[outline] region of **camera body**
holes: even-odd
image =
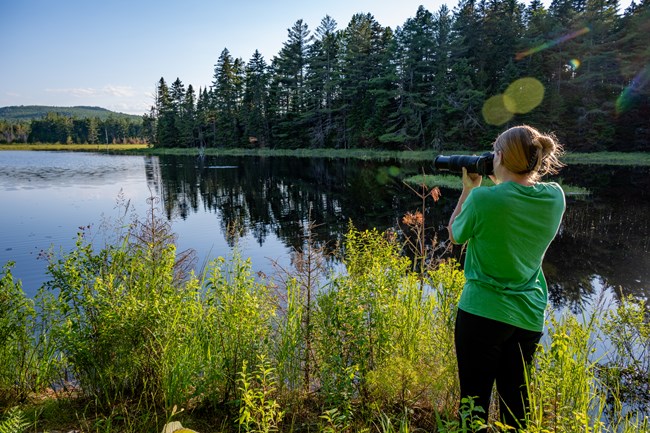
[[[459,155],[451,155],[447,156],[441,155],[437,156],[434,161],[434,166],[437,170],[454,172],[457,173],[462,173],[462,168],[465,167],[468,173],[476,173],[480,175],[493,175],[493,166],[494,152],[487,152],[479,156]]]

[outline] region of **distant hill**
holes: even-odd
[[[101,121],[111,116],[119,118],[123,117],[133,121],[141,120],[141,116],[125,114],[111,111],[100,107],[82,106],[67,107],[45,106],[34,106],[14,106],[0,107],[0,120],[16,121],[21,120],[26,121],[43,118],[47,113],[54,112],[65,116],[78,118],[80,119],[94,117],[98,117]]]

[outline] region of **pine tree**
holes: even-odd
[[[346,148],[358,145],[363,146],[375,143],[378,136],[383,135],[373,131],[377,118],[377,108],[385,109],[385,107],[375,105],[377,101],[373,92],[381,90],[385,83],[372,80],[385,78],[386,66],[386,51],[392,42],[392,32],[385,29],[379,24],[371,14],[355,14],[344,31],[342,36],[341,69],[342,80],[341,85],[341,113],[344,117],[342,143]]]
[[[272,111],[275,116],[273,132],[274,140],[285,147],[301,147],[307,140],[307,128],[302,116],[306,113],[307,92],[305,80],[309,49],[312,39],[307,24],[299,19],[288,31],[288,40],[284,43],[279,55],[272,60],[272,69],[273,73],[271,95],[272,99]]]
[[[426,136],[427,124],[430,120],[433,106],[433,96],[435,69],[435,29],[433,15],[421,5],[413,18],[409,18],[396,33],[398,56],[399,97],[397,110],[392,117],[394,132],[391,139],[404,143],[424,148],[431,138]]]
[[[158,84],[156,94],[155,109],[157,121],[156,124],[156,142],[159,147],[170,147],[174,145],[177,139],[177,132],[175,124],[175,118],[173,104],[168,86],[162,76]],[[108,130],[105,129],[106,135]]]
[[[179,132],[179,144],[183,147],[195,147],[196,145],[197,120],[196,115],[196,107],[195,103],[196,97],[192,85],[190,84],[185,93],[181,104],[179,108],[180,113]]]
[[[216,146],[225,147],[237,146],[241,144],[242,131],[239,116],[243,85],[244,63],[239,59],[233,59],[228,50],[224,48],[215,67],[214,78],[212,85],[211,110],[214,114],[214,140]]]
[[[434,19],[435,33],[434,51],[433,56],[434,71],[431,104],[431,116],[427,123],[427,136],[430,137],[432,147],[436,149],[441,149],[445,142],[445,132],[448,128],[446,115],[448,103],[450,82],[454,79],[450,74],[450,70],[451,60],[450,55],[452,40],[452,18],[451,13],[445,4],[440,8]]]
[[[242,116],[245,126],[245,134],[249,141],[249,145],[255,145],[263,147],[269,143],[269,127],[267,119],[267,106],[268,96],[269,76],[267,71],[268,67],[262,55],[256,49],[246,68],[246,73],[245,86],[242,109]]]
[[[307,109],[305,117],[309,126],[309,141],[313,146],[320,147],[335,145],[337,128],[335,122],[335,112],[337,99],[340,93],[339,87],[340,81],[339,64],[340,34],[337,30],[337,22],[329,16],[325,16],[315,31],[315,38],[310,48],[308,56],[308,64],[306,77],[307,95]]]

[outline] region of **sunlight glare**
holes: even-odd
[[[543,84],[538,80],[532,77],[526,77],[517,80],[510,84],[504,93],[504,101],[506,109],[512,113],[519,114],[528,113],[538,106],[543,100],[545,90]]]
[[[621,114],[631,109],[639,99],[638,97],[644,87],[645,88],[650,82],[650,64],[644,67],[634,78],[630,84],[621,92],[616,101],[616,113]]]
[[[565,35],[559,37],[551,41],[546,42],[538,46],[522,52],[517,53],[515,57],[518,61],[528,56],[541,51],[575,38],[579,36],[583,35],[589,32],[590,28],[587,26],[580,29]]]
[[[506,108],[510,102],[506,103],[504,94],[500,94],[491,97],[483,104],[482,113],[483,117],[486,123],[493,125],[501,125],[509,121],[513,117],[513,113]]]

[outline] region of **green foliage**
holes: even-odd
[[[543,429],[567,431],[601,431],[604,427],[599,419],[591,417],[593,413],[602,413],[604,402],[598,388],[598,383],[595,376],[597,363],[590,358],[595,350],[595,342],[592,337],[595,324],[595,318],[582,324],[575,316],[567,316],[557,318],[551,317],[549,326],[550,346],[540,347],[535,360],[535,369],[544,374],[532,374],[529,385],[532,411],[530,422],[532,431],[543,431]]]
[[[26,430],[29,424],[25,417],[24,413],[18,408],[14,407],[7,411],[7,412],[3,418],[0,418],[0,433],[20,433]]]
[[[250,141],[252,145],[292,148],[326,147],[352,149],[380,147],[391,149],[441,149],[453,146],[473,150],[487,147],[499,130],[513,123],[531,123],[556,132],[570,149],[582,151],[613,150],[642,151],[649,137],[646,122],[649,102],[643,84],[648,72],[643,60],[647,47],[642,42],[648,15],[647,5],[635,5],[618,16],[614,3],[556,1],[547,8],[538,0],[526,6],[507,0],[479,3],[463,0],[453,7],[444,5],[436,12],[421,7],[397,29],[385,28],[369,13],[357,13],[339,30],[333,18],[325,16],[313,36],[301,18],[288,31],[288,39],[268,66],[256,51],[247,66],[224,50],[217,61],[212,89],[199,96],[196,107],[200,140],[183,141],[179,146],[232,146]],[[498,126],[483,116],[484,105],[490,98],[499,97],[507,86],[523,76],[537,79],[544,87],[544,99],[529,113],[509,113]],[[183,116],[159,110],[150,118],[164,124],[177,124]],[[157,146],[168,146],[173,143],[157,136]]]
[[[25,357],[30,350],[31,341],[28,331],[31,327],[27,324],[33,321],[35,312],[32,301],[26,298],[20,281],[14,281],[11,271],[13,263],[9,263],[4,266],[0,280],[0,310],[2,314],[0,318],[0,341],[4,342],[0,348],[0,388],[1,394],[8,397],[23,394],[26,390],[23,384],[18,386],[22,381],[16,376],[16,372],[22,371],[22,364],[26,361]]]
[[[169,359],[176,360],[170,353],[184,334],[185,317],[192,318],[199,285],[192,277],[181,281],[178,266],[184,254],[177,255],[166,225],[156,217],[152,206],[151,220],[143,223],[135,222],[126,233],[122,233],[119,245],[110,245],[97,252],[81,233],[78,237],[75,250],[51,261],[48,269],[51,279],[45,284],[50,293],[43,294],[45,310],[52,325],[51,337],[64,359],[66,369],[71,372],[85,394],[94,398],[101,407],[107,407],[115,402],[138,397],[143,407],[151,408],[160,407],[175,396],[169,396],[175,382],[164,374],[175,373]]]
[[[203,311],[198,333],[202,350],[202,364],[201,377],[197,379],[197,390],[205,395],[206,400],[213,403],[227,402],[238,397],[237,382],[245,362],[254,366],[259,355],[267,354],[269,343],[270,321],[274,311],[267,286],[256,280],[252,272],[250,259],[244,260],[236,253],[229,263],[222,256],[211,263],[206,275],[202,302]]]
[[[0,107],[0,119],[12,121],[29,120],[39,119],[44,117],[49,113],[56,113],[62,116],[78,118],[79,119],[88,119],[97,118],[103,121],[108,119],[109,117],[122,118],[135,122],[140,121],[140,116],[124,114],[115,112],[99,107],[80,106],[70,107],[42,106],[8,106],[6,107]]]
[[[318,356],[321,361],[321,379],[326,392],[336,395],[344,394],[350,398],[365,395],[365,375],[383,361],[389,352],[394,321],[393,311],[401,284],[410,280],[409,284],[414,284],[416,280],[407,276],[410,265],[409,259],[398,256],[399,247],[393,240],[380,236],[376,230],[361,232],[351,228],[346,236],[344,260],[348,274],[334,280],[328,292],[320,294],[318,300],[319,310],[316,317],[319,343]]]
[[[29,127],[29,135],[23,142],[38,143],[85,144],[114,144],[141,143],[144,138],[141,118],[135,121],[123,116],[110,116],[103,120],[98,117],[78,118],[54,112],[47,112],[42,118],[31,120]],[[6,140],[9,142],[14,140]]]
[[[4,266],[0,275],[0,333],[0,386],[0,405],[24,400],[30,392],[39,391],[46,387],[52,379],[55,361],[47,331],[47,323],[39,322],[33,300],[27,298],[23,291],[21,282],[14,280],[11,270],[13,263],[9,262]]]
[[[217,410],[224,414],[222,425],[253,432],[279,431],[287,415],[304,422],[303,428],[327,432],[378,431],[415,431],[466,432],[490,423],[491,428],[506,429],[470,400],[459,401],[453,338],[456,309],[465,277],[455,261],[432,262],[423,272],[415,271],[394,234],[349,227],[343,251],[344,270],[328,278],[328,285],[318,286],[318,251],[308,249],[297,255],[295,272],[287,273],[281,297],[273,298],[270,282],[253,275],[251,260],[244,260],[236,251],[230,259],[219,258],[210,264],[201,279],[183,271],[184,254],[176,254],[172,236],[152,211],[148,219],[119,231],[116,242],[97,251],[81,234],[74,250],[52,260],[49,268],[51,279],[37,299],[38,309],[25,296],[6,265],[0,278],[0,337],[9,344],[0,347],[0,384],[4,405],[19,403],[30,391],[39,391],[65,375],[73,382],[57,383],[75,391],[66,408],[86,431],[160,431],[160,426],[180,411],[190,419],[199,420]],[[583,318],[552,312],[548,326],[548,339],[543,341],[527,380],[532,403],[527,432],[620,432],[647,431],[648,342],[650,337],[645,303],[627,297],[610,313]],[[0,425],[19,432],[26,417],[16,409]],[[34,429],[43,430],[39,416],[34,416]],[[605,353],[594,352],[605,341]]]
[[[642,299],[637,299],[631,296],[626,296],[621,299],[616,309],[607,312],[601,325],[605,336],[611,347],[601,365],[598,375],[604,383],[608,391],[608,401],[612,407],[615,418],[632,410],[642,410],[650,394],[650,326],[646,301]]]
[[[243,363],[240,380],[241,404],[239,412],[239,425],[245,432],[260,433],[266,433],[278,431],[285,412],[280,409],[280,405],[274,397],[277,391],[276,383],[273,377],[274,373],[274,369],[269,366],[269,361],[261,354],[258,358],[257,368],[251,377],[247,371],[247,362]]]
[[[483,408],[474,406],[473,398],[462,398],[459,409],[459,419],[443,420],[438,415],[437,420],[438,433],[468,433],[477,431],[489,427],[486,423],[487,413]]]
[[[77,249],[50,267],[52,278],[50,288],[58,292],[58,296],[52,299],[51,310],[60,312],[53,335],[82,388],[104,404],[142,394],[151,397],[155,404],[161,397],[161,359],[164,346],[172,336],[170,326],[178,316],[178,308],[185,293],[172,285],[175,248],[169,247],[159,255],[146,248],[130,251],[125,248],[109,248],[97,254],[79,239]]]

